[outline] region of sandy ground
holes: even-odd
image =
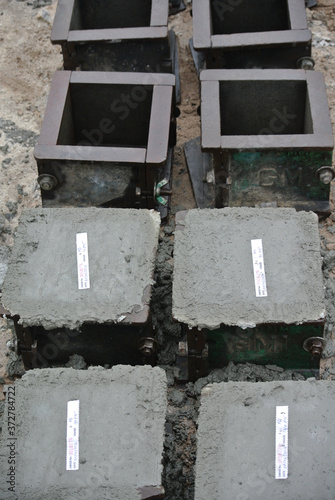
[[[57,1],[52,0],[51,5],[43,5],[49,1],[38,1],[0,0],[0,217],[0,255],[7,255],[13,243],[13,237],[19,216],[24,209],[41,205],[40,194],[36,179],[37,172],[33,151],[41,125],[52,76],[55,70],[62,70],[62,59],[59,47],[50,45],[50,34]],[[185,142],[200,135],[200,120],[197,111],[200,102],[199,85],[188,44],[192,31],[191,5],[187,4],[187,10],[170,18],[170,25],[175,31],[178,38],[181,70],[181,114],[178,120],[178,140],[175,152],[172,206],[172,213],[182,209],[194,208],[195,204],[183,153],[183,146]],[[325,77],[332,123],[335,130],[335,0],[320,0],[317,8],[307,10],[308,20],[313,33],[313,56],[316,61],[316,69],[322,71]],[[8,357],[10,352],[12,333],[5,320],[0,319],[0,400],[2,399],[1,382],[11,382],[7,372]],[[335,250],[335,214],[320,224],[320,235],[325,255]],[[326,359],[322,360],[322,372],[331,378],[335,377],[334,361],[335,347],[335,337],[331,323],[326,331],[329,342]],[[329,300],[332,304],[335,290],[335,258],[328,258],[325,276]],[[182,455],[183,463],[180,473],[187,475],[194,460],[191,452],[185,452],[185,447],[178,449],[178,444],[176,452]],[[194,443],[194,423],[191,418],[185,417],[183,422],[184,442]],[[335,194],[333,185],[332,192],[332,204],[334,208]],[[183,401],[175,402],[176,406],[182,406]],[[181,498],[192,498],[186,495]]]

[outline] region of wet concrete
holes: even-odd
[[[12,256],[4,283],[2,300],[5,307],[13,314],[19,314],[21,323],[26,326],[42,326],[47,329],[62,327],[73,329],[87,321],[100,323],[121,321],[130,322],[124,316],[130,313],[138,313],[148,306],[153,275],[154,263],[160,224],[159,214],[149,210],[81,208],[39,209],[26,211],[21,217],[17,232]],[[90,289],[78,290],[76,234],[87,232],[90,282]]]
[[[162,478],[162,458],[166,409],[166,376],[161,368],[118,366],[108,370],[98,367],[83,371],[70,368],[37,370],[26,373],[22,379],[15,384],[15,436],[9,434],[9,427],[6,423],[0,449],[0,474],[3,479],[15,469],[15,495],[8,491],[9,484],[2,480],[0,487],[0,499],[5,500],[17,499],[24,500],[67,499],[99,500],[103,498],[114,499],[141,499],[146,486],[160,489]],[[79,419],[79,470],[66,472],[66,423],[67,401],[80,400]],[[10,450],[7,444],[15,438],[15,467],[10,471],[8,461]],[[8,398],[5,410],[6,416],[12,404]]]
[[[244,328],[270,322],[293,324],[321,319],[325,317],[324,294],[322,278],[320,246],[317,216],[311,212],[297,212],[293,209],[226,208],[219,210],[193,210],[188,212],[184,221],[176,232],[174,255],[173,298],[173,317],[191,327],[216,329],[222,324],[239,326]],[[267,297],[256,297],[251,246],[252,239],[262,239],[267,290]]]
[[[335,410],[335,387],[332,382],[309,380],[305,382],[273,382],[254,384],[233,382],[209,385],[203,389],[197,435],[197,452],[195,494],[195,500],[214,500],[226,498],[243,500],[296,499],[313,500],[317,499],[330,500],[334,499],[335,477],[335,466],[333,458],[333,433],[332,416]],[[289,406],[288,431],[288,479],[275,479],[275,424],[276,406]]]

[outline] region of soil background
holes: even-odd
[[[37,182],[37,170],[33,152],[41,126],[53,72],[62,69],[62,59],[59,46],[51,46],[50,36],[56,5],[56,0],[0,0],[0,287],[14,240],[15,229],[22,210],[29,208],[41,206],[40,192]],[[162,346],[159,362],[166,367],[169,383],[169,402],[164,464],[164,479],[167,500],[190,499],[194,498],[194,477],[193,470],[196,448],[195,430],[200,391],[206,383],[214,381],[241,380],[255,381],[300,378],[298,374],[275,367],[264,368],[252,365],[236,366],[230,364],[225,370],[217,370],[194,384],[181,385],[175,382],[176,369],[173,365],[177,342],[182,334],[179,326],[174,324],[169,314],[171,307],[171,277],[173,266],[173,242],[174,214],[179,210],[196,208],[183,152],[184,143],[200,135],[200,120],[197,110],[200,103],[199,84],[190,52],[188,42],[192,35],[191,1],[187,1],[186,10],[170,17],[170,28],[174,29],[178,39],[180,64],[181,94],[180,115],[177,121],[177,142],[173,170],[173,190],[171,216],[166,226],[162,228],[157,261],[158,268],[156,284],[153,294],[153,310],[154,320]],[[317,7],[307,10],[308,22],[313,34],[313,56],[316,62],[315,69],[323,72],[325,78],[333,130],[335,130],[335,0],[319,0]],[[328,342],[321,364],[321,377],[335,380],[335,212],[328,219],[320,222],[320,234],[322,247],[328,319],[325,334]],[[0,415],[3,408],[2,384],[14,382],[23,372],[22,364],[15,353],[12,328],[6,319],[0,319]],[[333,185],[331,197],[334,211],[335,193]],[[80,362],[77,367],[85,368],[85,363]]]

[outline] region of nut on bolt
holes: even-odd
[[[320,358],[323,352],[325,345],[325,340],[321,337],[313,337],[306,339],[303,345],[303,348],[310,353],[313,357],[317,357]]]
[[[49,191],[56,187],[58,183],[58,181],[56,177],[50,174],[41,174],[38,178],[37,180],[39,184],[41,189],[44,190]]]
[[[331,167],[325,166],[323,166],[317,170],[315,174],[322,183],[326,184],[330,184],[335,176],[335,172],[334,171]]]
[[[139,341],[138,348],[141,353],[146,357],[151,357],[157,351],[158,347],[158,343],[154,338],[148,337],[144,337],[146,338],[141,338]]]
[[[301,58],[297,61],[297,66],[299,69],[308,70],[313,70],[315,65],[315,62],[313,58],[311,57],[306,56]]]

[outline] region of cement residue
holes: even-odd
[[[147,486],[160,486],[162,479],[162,459],[166,410],[166,375],[160,368],[144,367],[116,366],[109,371],[99,367],[86,370],[75,370],[70,368],[33,370],[27,373],[15,385],[15,435],[17,444],[16,467],[16,495],[10,495],[4,482],[0,486],[0,498],[4,500],[15,498],[22,500],[33,500],[81,498],[85,500],[96,500],[107,497],[111,500],[140,498],[137,489]],[[65,472],[66,414],[68,401],[80,400],[79,419],[80,446],[79,451],[80,469],[75,472]],[[0,475],[5,478],[8,469],[8,426],[5,424],[0,449]],[[9,407],[7,402],[5,416]]]
[[[187,398],[186,405],[181,409],[169,405],[169,411],[167,415],[166,432],[164,450],[164,478],[163,483],[166,494],[165,496],[166,500],[194,500],[194,465],[196,457],[196,425],[197,411],[191,398]],[[183,393],[184,392],[180,387],[178,390]]]
[[[7,346],[8,350],[6,354],[6,372],[9,378],[13,380],[17,376],[21,377],[25,372],[25,370],[22,359],[22,356],[17,353],[17,340],[14,326],[14,322],[11,320],[7,320],[7,329],[3,328],[0,329],[4,331],[8,329],[8,333],[11,332],[11,337],[9,341],[8,339]]]
[[[12,256],[3,287],[3,304],[13,314],[19,314],[21,323],[27,326],[42,326],[47,329],[64,327],[75,329],[85,322],[106,323],[120,321],[127,323],[135,320],[126,318],[128,313],[141,311],[149,302],[148,290],[152,282],[155,252],[157,246],[160,223],[159,213],[147,210],[119,209],[100,209],[96,208],[74,209],[31,209],[21,216]],[[78,290],[76,233],[87,232],[90,285],[90,289]]]
[[[172,263],[174,244],[172,236],[173,226],[168,225],[163,229],[157,253],[155,269],[155,284],[153,288],[151,307],[153,324],[160,346],[158,357],[158,364],[163,365],[168,365],[174,363],[177,350],[178,341],[181,336],[181,326],[172,317],[172,276],[173,268]]]
[[[10,260],[11,250],[7,246],[1,245],[0,246],[0,291],[2,288],[2,286],[5,275],[7,271],[8,264],[9,258]]]
[[[69,361],[67,362],[65,366],[68,368],[72,368],[80,370],[81,369],[86,369],[87,367],[87,363],[86,363],[84,358],[81,356],[77,354],[73,354],[75,355],[70,356]]]
[[[225,368],[213,370],[207,377],[200,378],[194,383],[188,383],[186,386],[186,391],[189,396],[194,397],[200,396],[202,388],[208,384],[215,383],[232,381],[243,382],[241,381],[254,382],[287,381],[292,380],[296,381],[306,380],[307,376],[311,377],[311,373],[306,371],[306,374],[292,370],[284,370],[283,368],[273,365],[262,366],[249,363],[243,364],[235,364],[231,362]]]
[[[321,264],[320,243],[318,231],[317,217],[314,213],[297,212],[293,209],[226,208],[219,210],[193,210],[188,212],[176,235],[174,255],[173,298],[173,314],[176,319],[192,327],[216,329],[222,324],[246,327],[269,322],[277,322],[291,324],[318,320],[325,315]],[[256,297],[251,248],[252,239],[262,239],[267,290],[267,297]]]
[[[335,294],[335,282],[334,278],[335,262],[335,252],[332,248],[334,247],[330,235],[334,234],[333,230],[335,229],[334,222],[335,214],[332,214],[328,220],[320,224],[322,250],[323,264],[323,271],[325,291],[326,311],[327,311],[324,332],[324,337],[326,344],[322,356],[324,361],[334,356],[335,356],[335,304],[334,300]],[[326,379],[328,378],[332,380],[334,379],[334,374],[332,368],[327,362],[322,362],[322,378]]]

